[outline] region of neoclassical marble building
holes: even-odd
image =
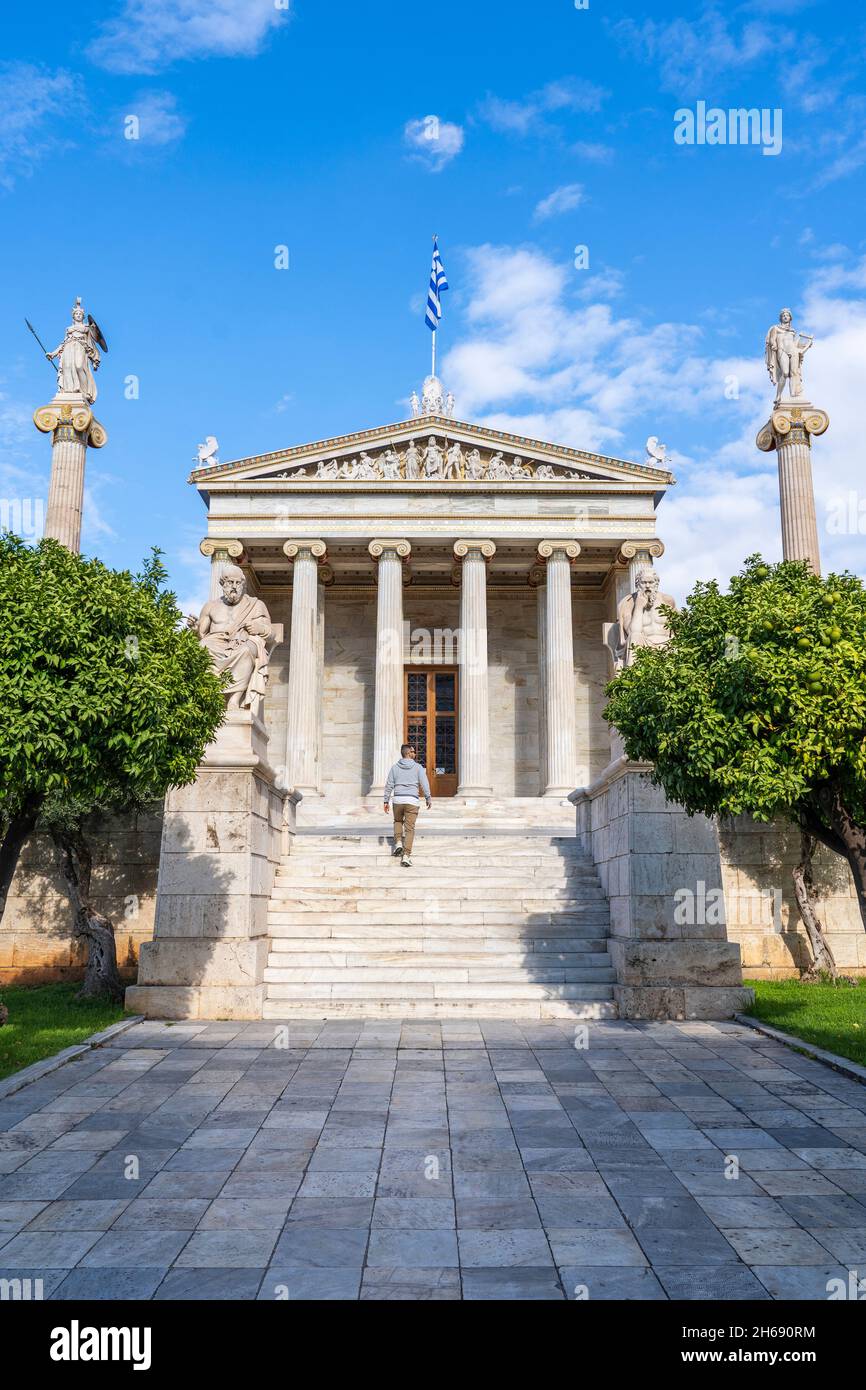
[[[673,919],[676,890],[722,889],[716,828],[669,805],[623,752],[603,717],[606,685],[626,644],[617,618],[664,549],[656,527],[657,507],[674,478],[658,459],[639,464],[460,422],[430,378],[412,420],[194,470],[191,480],[206,504],[212,599],[240,581],[270,612],[269,681],[261,713],[236,708],[207,752],[195,786],[171,792],[166,800],[154,938],[141,949],[139,981],[127,1000],[136,1011],[179,1017],[466,1017],[728,1016],[744,1002],[739,952],[718,916],[683,927]],[[421,820],[411,876],[389,859],[382,789],[404,739],[413,742],[430,778],[435,805]]]
[[[673,480],[670,472],[431,416],[195,471],[191,480],[207,505],[207,536],[201,548],[211,561],[213,595],[227,562],[242,565],[251,592],[264,599],[286,638],[274,654],[265,713],[271,762],[305,798],[304,814],[345,814],[381,796],[386,774],[405,736],[421,744],[436,798],[519,800],[531,817],[537,800],[546,824],[558,820],[551,808],[598,774],[610,761],[610,737],[601,715],[610,665],[604,634],[639,567],[664,553],[656,531],[656,507]]]

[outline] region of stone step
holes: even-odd
[[[443,1000],[395,1001],[370,998],[365,1000],[308,1002],[265,999],[262,1018],[279,1022],[354,1020],[431,1021],[435,1020],[540,1022],[562,1020],[575,1022],[617,1018],[615,1003],[604,1001],[591,1002],[550,1000],[510,1002],[500,1001],[447,1001]]]
[[[423,948],[419,950],[395,950],[341,949],[324,951],[315,949],[285,950],[286,943],[279,942],[280,949],[270,951],[267,967],[312,970],[334,970],[389,967],[411,968],[425,966],[448,969],[466,969],[493,968],[499,970],[521,970],[532,975],[537,971],[610,968],[610,956],[606,950],[527,952],[495,951],[446,951]]]
[[[317,869],[279,873],[274,878],[274,889],[304,890],[310,893],[344,894],[358,892],[377,895],[384,892],[430,891],[431,886],[446,885],[463,895],[469,893],[476,897],[489,893],[519,892],[537,894],[571,892],[581,895],[601,891],[597,876],[586,874],[564,874],[555,870],[540,872],[489,874],[469,869],[459,871],[443,867],[436,873],[435,866],[413,862],[412,868],[404,868],[392,860],[390,865],[379,870],[343,869],[336,875]]]
[[[425,999],[440,999],[444,1001],[480,1000],[512,1002],[546,1000],[611,1001],[613,988],[608,983],[588,984],[531,983],[503,984],[452,984],[388,982],[360,983],[343,983],[341,978],[339,982],[279,984],[271,983],[268,988],[268,998],[273,1001],[286,1000],[312,1001],[316,1000],[393,999],[409,1002]]]
[[[398,935],[375,937],[371,935],[295,935],[283,933],[271,933],[271,950],[286,955],[302,952],[315,955],[330,952],[340,955],[360,951],[368,955],[391,954],[458,955],[498,956],[507,955],[522,960],[527,956],[554,953],[558,955],[596,955],[607,950],[607,935],[552,935],[548,937],[516,936],[482,937],[476,933],[459,935],[450,931],[445,935],[435,933],[405,937]]]
[[[594,915],[577,912],[559,913],[541,912],[533,914],[498,912],[459,912],[450,907],[445,911],[408,911],[355,913],[350,911],[325,913],[285,913],[280,915],[286,919],[278,922],[268,913],[268,932],[273,935],[276,926],[327,926],[333,929],[344,927],[362,934],[366,931],[376,932],[381,928],[395,928],[397,933],[418,934],[412,930],[423,927],[445,931],[460,927],[473,928],[481,935],[487,927],[510,928],[516,932],[544,933],[554,930],[566,931],[581,925],[591,925],[598,931],[606,928],[606,919],[601,913]]]
[[[498,968],[494,965],[459,968],[446,968],[431,964],[423,966],[393,966],[371,965],[360,968],[300,968],[269,964],[264,970],[264,983],[269,984],[327,984],[335,987],[347,984],[366,984],[372,993],[377,993],[382,985],[448,984],[461,985],[512,984],[516,986],[527,984],[613,984],[616,975],[610,966],[584,969],[568,969],[552,967],[520,968]]]
[[[361,927],[330,929],[324,926],[311,929],[304,925],[284,924],[270,930],[269,937],[273,949],[294,950],[297,943],[303,943],[303,949],[322,949],[324,943],[333,943],[337,950],[378,950],[473,951],[485,953],[495,951],[579,950],[584,949],[607,950],[608,939],[606,932],[594,924],[582,930],[575,929],[555,931],[547,928],[543,936],[536,936],[530,927],[520,931],[491,928],[483,931],[478,928],[431,927],[426,931],[418,929],[409,934],[402,928],[365,930]]]
[[[578,862],[588,862],[591,858],[581,842],[574,838],[536,837],[448,835],[426,832],[416,825],[415,838],[418,845],[423,843],[443,858],[480,855],[525,858],[555,858]],[[395,841],[391,831],[386,835],[361,837],[354,840],[292,836],[290,852],[284,858],[320,856],[338,858],[347,856],[373,858],[390,852]]]
[[[352,830],[332,828],[299,833],[279,866],[268,909],[270,952],[265,973],[267,1018],[475,1018],[528,1020],[615,1017],[614,973],[608,952],[609,906],[593,864],[570,832],[501,825],[459,826],[444,815],[421,818],[411,871],[404,871],[391,853],[392,839],[379,820]]]
[[[556,851],[541,852],[537,849],[519,849],[491,843],[483,848],[458,848],[448,845],[448,850],[434,840],[422,841],[417,835],[411,853],[415,859],[441,866],[522,867],[564,866],[568,869],[584,869],[588,874],[595,871],[586,855],[565,855]],[[313,863],[324,863],[329,866],[342,865],[387,865],[394,857],[392,843],[373,849],[345,849],[341,852],[325,849],[294,851],[282,859],[282,868],[289,869],[296,865],[309,865]]]

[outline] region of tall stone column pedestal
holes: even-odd
[[[295,808],[301,794],[277,787],[268,760],[265,726],[248,711],[231,712],[207,751],[192,785],[171,790],[166,798],[160,859],[154,939],[141,947],[138,982],[126,991],[126,1008],[150,1017],[177,1019],[261,1019],[264,999],[264,973],[268,950],[267,908],[276,868],[294,832]]]
[[[811,467],[811,437],[825,432],[829,424],[828,414],[806,402],[793,399],[780,402],[774,408],[770,419],[757,436],[756,445],[764,452],[777,451],[778,465],[783,558],[787,560],[807,560],[815,574],[821,573],[820,556]]]
[[[108,441],[106,432],[82,397],[59,392],[51,402],[34,413],[34,424],[42,433],[52,433],[52,462],[44,531],[44,535],[55,539],[72,552],[78,553],[80,546],[87,446],[100,448]]]
[[[595,783],[570,794],[577,813],[577,838],[594,861],[610,904],[611,926],[609,949],[616,976],[614,995],[621,1018],[724,1019],[745,1008],[753,1000],[753,991],[743,987],[739,945],[727,940],[717,827],[704,816],[690,817],[650,782],[648,766],[622,759],[612,762]]]

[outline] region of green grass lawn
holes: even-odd
[[[866,1066],[866,979],[860,979],[856,987],[843,985],[809,984],[794,979],[778,981],[752,980],[745,981],[756,990],[756,1004],[750,1012],[760,1020],[781,1030]]]
[[[8,1022],[0,1028],[0,1079],[81,1041],[125,1017],[122,1006],[101,1002],[76,1002],[74,996],[79,988],[78,984],[51,984],[38,987],[9,987],[0,991],[0,998],[9,1010]]]

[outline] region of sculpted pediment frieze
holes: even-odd
[[[596,479],[598,475],[566,463],[545,463],[507,450],[472,447],[434,435],[419,441],[411,438],[403,448],[390,444],[380,449],[362,450],[357,454],[320,460],[313,464],[298,464],[267,474],[268,478],[281,480],[414,481],[519,481],[569,479]]]

